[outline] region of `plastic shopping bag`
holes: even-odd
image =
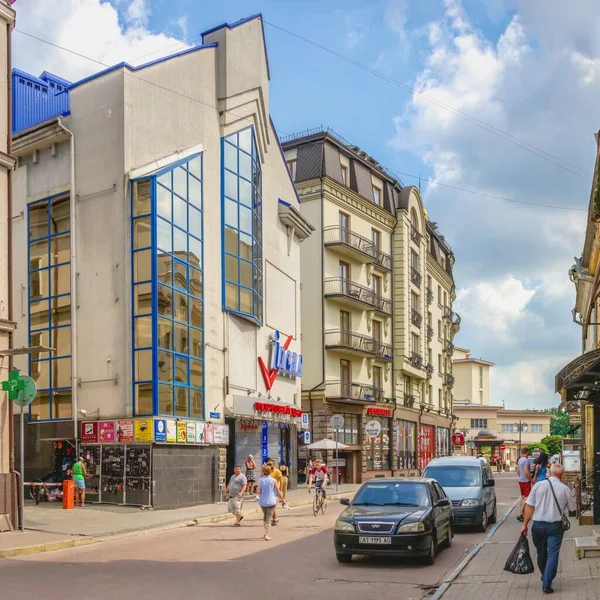
[[[528,540],[525,535],[521,534],[519,540],[507,559],[504,570],[517,574],[529,574],[534,572],[534,565],[530,553]]]

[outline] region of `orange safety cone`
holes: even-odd
[[[64,480],[63,483],[63,509],[74,509],[74,480]]]

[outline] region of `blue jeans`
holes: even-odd
[[[543,588],[550,588],[553,581],[556,575],[558,566],[559,554],[564,534],[562,527],[562,522],[533,522],[532,531],[532,539],[537,551],[537,561],[542,577],[542,584]]]

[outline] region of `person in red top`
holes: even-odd
[[[328,473],[327,468],[323,465],[321,461],[317,459],[314,461],[314,465],[310,472],[308,483],[309,489],[314,479],[315,483],[315,487],[316,491],[322,490],[323,497],[326,497],[326,490],[328,479]]]

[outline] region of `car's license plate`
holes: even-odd
[[[391,544],[391,537],[382,537],[376,536],[378,537],[359,537],[359,543],[364,544]]]

